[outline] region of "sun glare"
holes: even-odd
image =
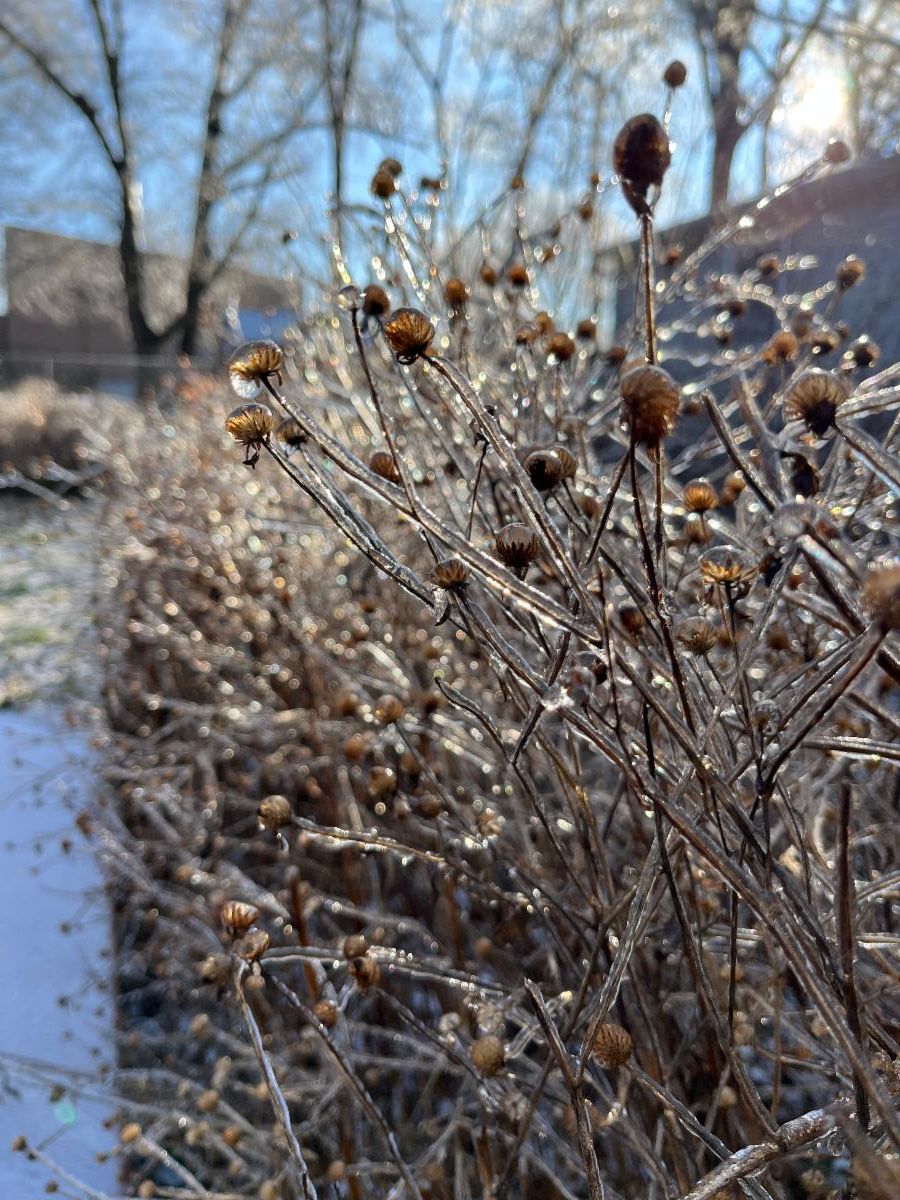
[[[824,133],[832,134],[841,132],[846,124],[848,109],[848,100],[845,80],[840,73],[830,68],[806,75],[783,105],[780,124],[797,135]]]

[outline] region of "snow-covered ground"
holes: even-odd
[[[92,842],[81,833],[75,819],[93,797],[98,760],[91,750],[96,674],[90,612],[98,506],[94,501],[74,502],[65,511],[3,495],[0,499],[0,937],[4,970],[0,996],[0,1200],[39,1200],[54,1175],[40,1155],[45,1155],[101,1194],[117,1194],[118,1159],[96,1159],[116,1146],[116,1131],[102,1127],[113,1106],[103,1092],[103,1071],[115,1065],[109,911]],[[12,1142],[22,1135],[40,1156],[36,1160],[12,1151]],[[68,1185],[57,1176],[61,1196],[84,1195]]]

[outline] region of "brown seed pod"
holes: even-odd
[[[358,934],[346,936],[342,945],[342,951],[345,959],[350,960],[363,956],[368,952],[368,943],[364,935]]]
[[[618,345],[613,345],[607,349],[604,355],[605,362],[612,367],[620,366],[625,360],[627,356],[627,351],[625,347]]]
[[[574,340],[564,332],[558,331],[553,333],[547,338],[546,347],[547,355],[555,358],[557,362],[567,362],[574,356],[576,349]]]
[[[684,63],[677,59],[670,62],[666,67],[663,74],[663,80],[666,85],[671,88],[676,89],[682,86],[685,82],[687,78],[687,69]]]
[[[536,341],[539,336],[539,330],[534,324],[528,323],[517,328],[515,335],[515,341],[517,345],[531,345]]]
[[[819,473],[816,465],[804,455],[796,454],[790,456],[791,466],[791,481],[795,493],[807,499],[816,495],[819,489]]]
[[[756,565],[749,562],[736,547],[726,545],[716,547],[706,552],[699,560],[700,575],[704,582],[711,584],[733,584],[747,581],[753,577],[756,571]]]
[[[380,724],[385,725],[397,722],[403,717],[405,710],[404,704],[397,696],[388,694],[381,697],[378,702],[375,709],[375,715]]]
[[[329,1001],[325,1000],[320,1000],[314,1005],[313,1012],[317,1020],[327,1029],[331,1029],[335,1027],[337,1023],[339,1015],[339,1011],[336,1005]]]
[[[487,286],[492,287],[496,285],[498,277],[497,269],[489,262],[484,262],[480,269],[480,278]]]
[[[536,560],[540,552],[540,541],[534,532],[526,525],[514,522],[506,525],[495,536],[495,550],[500,561],[516,572],[523,572]]]
[[[629,1032],[619,1025],[611,1023],[604,1023],[597,1029],[591,1050],[592,1057],[606,1070],[613,1070],[623,1065],[633,1053],[633,1041]]]
[[[224,928],[232,934],[243,932],[250,928],[260,916],[259,909],[253,905],[242,901],[230,899],[224,902],[220,909],[220,920]]]
[[[375,960],[367,956],[362,956],[352,960],[349,967],[350,974],[357,986],[362,990],[367,990],[378,985],[380,978],[380,967]]]
[[[501,1070],[505,1062],[506,1053],[503,1041],[495,1035],[488,1034],[475,1040],[471,1047],[470,1054],[473,1065],[480,1075],[487,1077],[496,1076]]]
[[[880,347],[867,335],[863,334],[852,342],[842,356],[841,365],[844,369],[852,369],[856,367],[861,367],[865,368],[873,366],[877,363],[881,355]]]
[[[659,188],[671,161],[671,150],[665,129],[656,117],[647,112],[630,118],[621,129],[615,140],[613,152],[613,164],[615,172],[622,180],[624,196],[637,214],[648,213],[647,193],[651,187]]]
[[[795,359],[799,351],[799,345],[797,337],[794,333],[788,330],[780,330],[775,333],[762,348],[760,355],[761,360],[770,365],[782,364]]]
[[[455,308],[459,308],[465,305],[469,298],[469,290],[463,280],[457,277],[451,277],[446,281],[443,294],[445,302],[450,306]]]
[[[250,466],[254,466],[258,460],[260,447],[266,443],[272,432],[275,424],[273,413],[266,405],[256,402],[250,402],[235,409],[226,417],[225,429],[234,440],[245,448],[245,463]]]
[[[290,824],[292,819],[292,810],[290,802],[285,795],[275,794],[262,799],[257,811],[259,822],[262,828],[272,831],[276,831],[281,828]]]
[[[445,589],[456,588],[466,584],[470,576],[470,569],[462,560],[456,557],[451,557],[436,564],[433,570],[432,576],[436,584]]]
[[[550,491],[565,479],[565,469],[563,463],[554,448],[535,450],[526,457],[523,463],[523,467],[529,476],[534,487],[539,491]]]
[[[822,436],[834,426],[837,410],[847,397],[847,390],[841,378],[820,368],[808,368],[800,373],[791,383],[784,396],[783,405],[786,420],[803,420],[810,431],[818,436]]]
[[[659,446],[660,442],[673,432],[677,421],[681,392],[672,377],[662,368],[650,365],[635,367],[623,374],[620,385],[623,402],[623,422],[637,443],[645,445],[652,450]]]
[[[854,253],[845,257],[838,265],[835,276],[838,287],[842,290],[847,290],[862,281],[866,272],[865,262]]]
[[[365,317],[382,317],[390,311],[390,298],[384,288],[377,284],[372,283],[365,288],[362,295],[362,310]]]
[[[863,586],[863,601],[867,610],[885,633],[900,629],[900,559],[873,564],[868,570]]]
[[[231,387],[240,398],[247,400],[255,398],[259,393],[264,380],[274,376],[281,385],[281,369],[284,357],[281,347],[272,340],[257,340],[244,343],[235,350],[228,364],[228,373]]]
[[[686,545],[706,545],[711,541],[713,534],[707,522],[700,514],[689,514],[684,526],[684,541]]]
[[[394,174],[380,167],[374,174],[371,181],[370,188],[373,195],[383,200],[387,200],[393,195],[396,190],[396,179]]]
[[[552,448],[553,453],[557,456],[561,465],[563,480],[571,480],[575,478],[577,473],[577,461],[575,457],[568,448],[559,444],[555,444]]]
[[[741,471],[730,472],[723,484],[720,494],[720,503],[727,505],[733,504],[746,487],[746,482]]]
[[[635,606],[627,605],[620,608],[618,614],[622,625],[626,632],[635,637],[646,626],[646,618],[643,612]]]
[[[757,262],[757,270],[762,278],[771,278],[778,275],[781,269],[781,265],[777,256],[773,255],[762,255]]]
[[[665,266],[671,267],[680,262],[683,256],[683,248],[679,245],[674,245],[666,248],[662,256],[662,261]]]
[[[683,497],[686,510],[691,513],[704,513],[716,508],[718,504],[718,496],[716,490],[707,480],[699,479],[690,482],[684,486]]]
[[[402,163],[395,157],[389,156],[380,161],[378,166],[378,170],[384,170],[395,178],[399,177],[403,171]]]
[[[204,1113],[210,1113],[215,1111],[218,1106],[220,1098],[219,1093],[213,1089],[209,1089],[202,1092],[198,1098],[197,1103],[197,1108]]]
[[[578,206],[577,211],[579,216],[582,221],[587,222],[591,220],[593,216],[594,210],[593,202],[589,199],[584,199]]]
[[[832,138],[827,142],[823,157],[830,165],[840,165],[848,161],[851,157],[851,153],[850,149],[846,143],[840,139],[836,138]]]
[[[506,272],[506,278],[508,283],[515,288],[523,288],[527,286],[529,279],[527,268],[522,263],[513,263],[508,268]]]
[[[276,435],[280,441],[293,450],[308,441],[307,435],[300,423],[293,417],[287,417],[281,421],[277,428]]]
[[[260,929],[251,929],[238,939],[234,945],[234,952],[242,959],[249,962],[255,962],[261,959],[269,947],[270,941],[269,933]]]
[[[833,352],[840,344],[840,336],[835,330],[825,326],[818,326],[811,330],[807,339],[811,351],[817,355],[823,355]]]
[[[394,311],[384,323],[383,331],[390,347],[401,364],[408,365],[426,353],[435,335],[435,328],[429,319],[420,311],[409,308],[402,308]]]
[[[713,625],[703,617],[693,616],[684,619],[678,626],[676,630],[676,637],[679,642],[689,653],[704,656],[714,647],[717,641],[717,633]]]
[[[595,340],[597,335],[597,327],[595,319],[590,317],[579,321],[576,328],[576,338],[580,340],[587,341]]]
[[[376,474],[392,483],[398,484],[402,481],[400,475],[391,452],[385,450],[379,450],[372,453],[369,460],[370,469]]]

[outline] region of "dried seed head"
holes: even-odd
[[[714,647],[717,641],[717,633],[711,622],[699,616],[685,618],[678,626],[676,630],[676,637],[679,642],[689,653],[704,656]]]
[[[623,374],[620,385],[623,402],[623,423],[637,442],[653,450],[673,432],[677,421],[680,398],[679,389],[672,377],[662,368],[650,365],[635,367]]]
[[[756,571],[756,565],[748,562],[740,550],[733,546],[726,545],[710,549],[699,559],[699,567],[701,576],[705,583],[728,585],[747,581],[753,577]]]
[[[355,958],[350,964],[349,969],[352,978],[360,990],[367,990],[378,985],[380,977],[380,967],[375,960],[367,956]]]
[[[202,1092],[197,1101],[198,1110],[204,1113],[210,1113],[216,1110],[220,1101],[219,1093],[213,1089],[209,1089]]]
[[[142,1135],[142,1130],[140,1125],[135,1122],[130,1122],[122,1127],[119,1134],[119,1140],[121,1144],[126,1145],[131,1144],[138,1140]]]
[[[877,363],[881,355],[880,347],[864,333],[850,344],[842,357],[841,366],[845,369],[852,369],[856,367],[861,367],[865,368],[873,366]]]
[[[395,695],[387,694],[380,698],[375,709],[375,715],[380,724],[385,725],[397,722],[403,717],[405,710],[403,702]]]
[[[362,312],[367,317],[382,317],[390,311],[390,299],[388,294],[382,286],[373,283],[368,285],[363,291],[362,300]]]
[[[863,599],[866,609],[878,623],[884,632],[897,631],[900,627],[900,560],[896,560],[873,564],[867,573],[863,587]]]
[[[420,311],[409,308],[402,308],[394,311],[384,323],[383,331],[390,347],[401,364],[408,365],[426,353],[435,335],[435,329],[430,320]]]
[[[724,481],[720,494],[720,503],[727,505],[733,504],[736,499],[742,493],[746,486],[746,482],[742,472],[736,471],[729,474]]]
[[[684,63],[677,59],[670,62],[666,67],[663,74],[663,80],[666,85],[671,88],[676,89],[680,87],[685,83],[687,76],[687,69]]]
[[[369,460],[370,469],[376,474],[392,483],[400,484],[401,478],[393,457],[389,451],[379,450],[372,453]]]
[[[463,280],[457,277],[451,277],[446,282],[444,288],[444,299],[447,304],[452,307],[457,308],[464,306],[469,298],[469,290]]]
[[[685,485],[683,497],[686,510],[691,513],[704,513],[716,508],[718,504],[718,496],[714,487],[707,481],[702,479],[692,481]]]
[[[525,571],[536,559],[540,552],[540,541],[533,531],[527,526],[521,523],[509,523],[497,533],[495,540],[495,549],[499,560],[516,572]]]
[[[366,938],[360,934],[350,935],[343,940],[342,951],[345,959],[350,960],[363,956],[367,953],[368,945]]]
[[[783,401],[785,417],[789,420],[803,420],[810,431],[818,436],[822,436],[834,426],[837,409],[847,399],[847,389],[839,377],[821,368],[808,368],[800,373],[791,383],[786,392]]]
[[[592,200],[586,198],[578,205],[577,212],[582,221],[588,222],[592,218],[594,211],[594,206]]]
[[[299,422],[293,417],[286,417],[279,425],[276,432],[279,440],[292,449],[299,447],[308,440],[307,435]]]
[[[788,330],[780,330],[775,333],[763,347],[760,353],[761,360],[770,365],[782,364],[795,359],[799,351],[799,344],[796,335]]]
[[[762,255],[757,262],[757,269],[761,277],[766,278],[771,278],[778,275],[781,269],[781,265],[777,256],[773,255]]]
[[[542,310],[535,313],[533,320],[533,324],[541,334],[550,334],[556,331],[553,319],[548,311]]]
[[[597,327],[595,319],[590,317],[579,321],[576,328],[576,337],[580,340],[588,341],[596,339],[597,333]]]
[[[570,480],[574,479],[577,473],[577,461],[575,457],[568,448],[560,444],[556,444],[551,448],[559,460],[562,468],[562,476],[563,480]]]
[[[646,618],[642,611],[635,606],[627,605],[619,609],[619,618],[625,631],[635,637],[646,626]]]
[[[492,287],[497,283],[498,276],[496,268],[488,262],[484,262],[480,269],[480,275],[481,279],[487,286]]]
[[[848,161],[851,157],[851,153],[850,149],[846,143],[840,139],[836,138],[831,138],[827,144],[823,156],[826,162],[832,165],[840,165]]]
[[[462,560],[456,557],[451,557],[436,564],[433,571],[434,582],[439,586],[445,589],[451,589],[466,584],[470,576],[470,569]]]
[[[242,959],[248,962],[255,962],[261,959],[269,947],[270,941],[269,933],[260,929],[251,929],[238,939],[234,945],[234,952]]]
[[[637,214],[648,212],[647,193],[651,187],[659,188],[671,161],[671,150],[665,129],[655,116],[646,112],[629,119],[621,129],[615,141],[613,153],[613,164],[615,172],[622,180],[625,197]]]
[[[711,540],[713,535],[708,523],[701,514],[692,513],[688,515],[684,527],[684,540],[686,545],[707,545]]]
[[[227,931],[234,934],[246,931],[256,922],[260,914],[259,909],[253,905],[242,901],[232,899],[224,902],[220,909],[220,919],[222,924]]]
[[[523,288],[527,286],[529,280],[527,268],[522,263],[515,263],[510,265],[506,272],[506,278],[508,283],[515,288]]]
[[[271,831],[275,831],[290,824],[292,819],[292,810],[290,802],[285,795],[275,794],[267,797],[262,800],[258,808],[258,817],[261,827]]]
[[[626,1029],[616,1024],[606,1023],[598,1027],[590,1053],[604,1070],[613,1070],[623,1065],[630,1057],[633,1051],[633,1039]]]
[[[818,326],[811,330],[808,337],[808,343],[813,353],[817,355],[823,355],[833,352],[840,344],[840,336],[835,330],[825,326]]]
[[[856,285],[864,278],[866,270],[864,261],[856,255],[852,254],[844,258],[839,264],[836,270],[836,281],[840,290],[846,290]]]
[[[226,418],[225,429],[236,442],[245,447],[248,452],[247,462],[251,461],[250,451],[256,451],[254,462],[259,457],[258,448],[266,442],[273,430],[275,423],[273,413],[266,405],[256,402],[251,402],[234,409]]]
[[[565,479],[565,468],[562,461],[554,448],[533,451],[524,459],[523,466],[529,476],[534,487],[539,491],[550,491]]]
[[[807,499],[816,495],[819,489],[819,473],[816,465],[804,455],[796,454],[790,456],[791,466],[791,481],[795,493]]]
[[[627,352],[626,348],[620,345],[613,345],[607,349],[604,355],[605,362],[612,367],[620,366],[625,360],[627,356]]]
[[[385,158],[379,163],[378,170],[385,171],[393,177],[397,178],[402,174],[403,170],[401,162],[395,157],[390,156]]]
[[[370,186],[372,194],[380,199],[387,200],[393,195],[396,190],[396,176],[391,172],[380,167],[373,175]]]
[[[245,343],[238,347],[230,359],[228,366],[229,380],[232,388],[240,398],[247,400],[255,398],[259,393],[264,380],[275,375],[280,384],[280,373],[283,362],[283,351],[276,342],[268,340],[258,340]]]
[[[496,1076],[503,1067],[506,1055],[503,1041],[495,1035],[489,1034],[475,1040],[471,1048],[470,1054],[473,1065],[480,1075],[487,1077]]]
[[[574,340],[566,332],[556,331],[549,336],[546,343],[547,356],[551,356],[559,362],[567,362],[574,356],[576,348]]]
[[[339,1011],[336,1005],[329,1001],[325,1000],[319,1000],[313,1008],[313,1012],[317,1020],[327,1029],[331,1029],[335,1027],[338,1021]]]

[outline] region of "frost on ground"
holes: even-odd
[[[0,991],[0,1195],[11,1200],[37,1200],[53,1176],[50,1161],[60,1165],[62,1186],[67,1172],[98,1189],[116,1191],[116,1160],[96,1161],[115,1142],[102,1123],[112,1110],[102,1082],[114,1062],[109,913],[92,845],[80,832],[75,818],[91,803],[96,769],[90,747],[95,682],[90,649],[93,542],[99,501],[75,502],[65,511],[3,495],[0,513],[0,802],[4,834],[0,849],[0,910],[4,915],[4,987]],[[10,1152],[13,1141],[23,1134],[38,1158]]]

